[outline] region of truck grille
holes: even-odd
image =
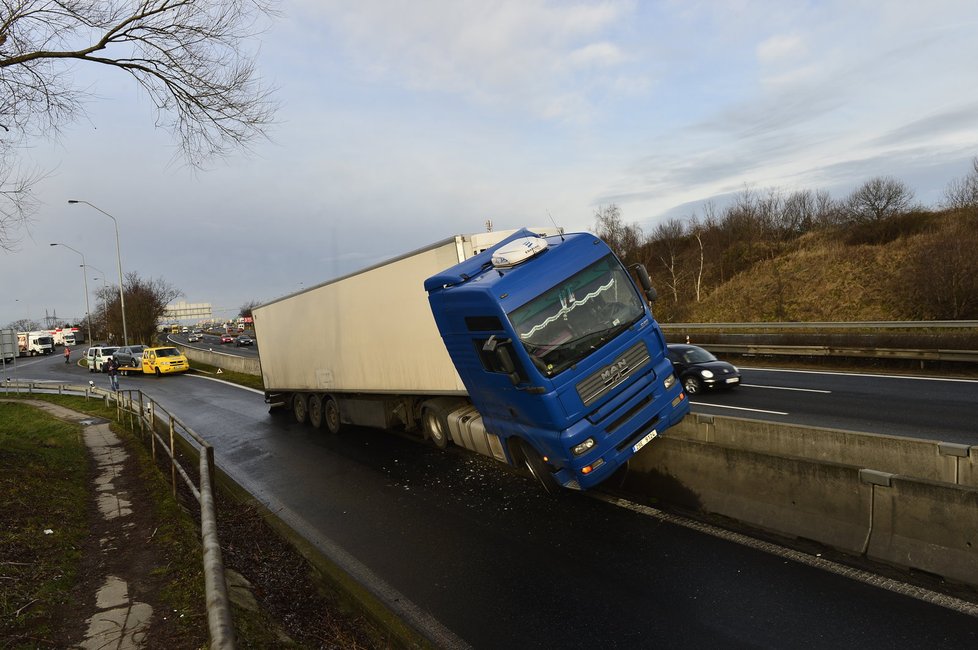
[[[612,363],[596,372],[576,385],[577,391],[585,406],[591,405],[645,366],[650,362],[650,356],[644,342],[639,342],[624,353]]]

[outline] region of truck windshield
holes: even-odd
[[[639,319],[645,314],[643,303],[626,272],[613,255],[608,255],[527,303],[511,312],[509,317],[523,345],[535,366],[548,377],[556,375],[605,344]]]

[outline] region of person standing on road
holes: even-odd
[[[111,356],[107,362],[107,372],[109,376],[111,389],[114,391],[119,391],[118,371],[119,365],[117,361]]]
[[[64,353],[65,365],[69,364],[70,360],[70,350],[67,344],[64,348]]]

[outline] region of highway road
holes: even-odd
[[[742,385],[737,389],[698,396],[692,400],[693,412],[773,421],[978,445],[978,381],[973,380],[849,373],[821,372],[743,367]]]
[[[408,615],[447,646],[485,648],[610,648],[718,646],[775,648],[790,647],[974,647],[978,640],[978,607],[949,598],[932,602],[930,593],[875,578],[851,579],[804,561],[673,523],[647,511],[638,511],[576,493],[554,500],[539,493],[531,482],[480,456],[451,448],[447,453],[391,433],[357,428],[333,437],[268,413],[258,393],[197,376],[123,378],[123,385],[142,387],[215,445],[217,464],[325,552],[341,558],[367,582],[397,599]],[[782,390],[808,387],[820,378],[747,370],[743,388],[732,394],[706,396],[696,409],[730,411],[733,405],[748,408],[792,413],[785,403],[796,403],[799,418],[821,399],[853,405],[862,391],[855,385],[881,386],[877,379],[833,378],[836,387],[851,386],[834,397]],[[18,378],[83,381],[95,376],[55,359],[37,359],[18,364]],[[948,392],[922,383],[919,391],[932,396]],[[975,391],[971,383],[949,391]]]
[[[737,389],[701,394],[692,400],[693,412],[901,436],[967,444],[978,444],[978,380],[812,371],[743,367],[743,384]],[[200,346],[218,351],[254,357],[258,352],[256,347],[235,348],[231,345],[220,345],[217,337],[207,336]],[[173,335],[174,339],[186,345],[183,335]]]
[[[257,343],[250,346],[237,346],[234,342],[222,344],[220,341],[221,336],[210,334],[203,334],[203,340],[191,343],[187,340],[188,334],[170,334],[166,335],[169,341],[185,346],[199,349],[238,355],[246,357],[257,357],[259,353]],[[245,334],[254,341],[254,331],[248,331]]]

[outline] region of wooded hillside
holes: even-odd
[[[731,205],[722,210],[708,204],[704,214],[666,221],[647,234],[636,225],[625,223],[617,205],[597,211],[595,232],[609,243],[626,264],[641,262],[646,266],[660,295],[654,311],[659,322],[718,322],[978,319],[978,161],[975,157],[969,174],[948,184],[942,204],[934,209],[915,205],[911,189],[891,178],[873,178],[842,199],[833,199],[825,191],[744,190]]]

